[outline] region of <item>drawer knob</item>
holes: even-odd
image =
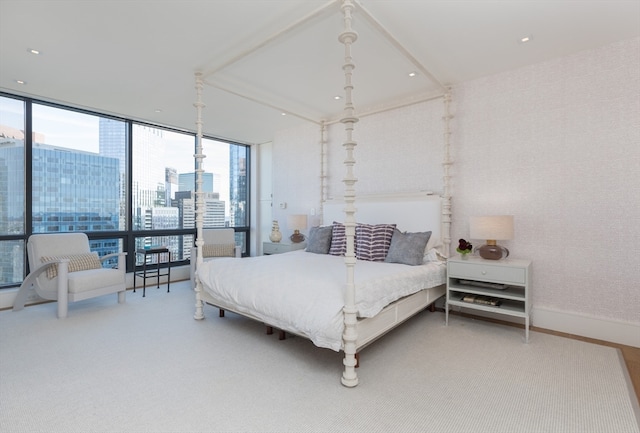
[[[484,270],[480,273],[482,273],[482,275],[486,275],[486,271]]]

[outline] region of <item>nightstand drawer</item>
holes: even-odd
[[[263,253],[266,254],[276,254],[289,251],[291,250],[286,246],[281,244],[269,243],[265,243],[263,246]]]
[[[284,253],[301,249],[303,249],[306,247],[306,243],[285,243],[263,242],[263,254],[266,255],[277,254]]]
[[[474,280],[486,280],[524,285],[526,282],[526,269],[510,266],[489,265],[476,263],[463,263],[449,262],[448,267],[449,277],[467,278]]]

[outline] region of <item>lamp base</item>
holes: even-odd
[[[497,260],[505,258],[509,256],[509,250],[506,248],[499,245],[492,244],[485,244],[475,249],[482,258],[490,260]]]
[[[302,234],[297,230],[295,230],[293,234],[290,237],[291,242],[294,243],[298,243],[302,242],[306,239],[304,235]]]

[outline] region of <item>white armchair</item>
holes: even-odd
[[[68,303],[108,294],[117,293],[119,303],[125,303],[126,291],[125,277],[126,273],[125,253],[115,253],[99,258],[97,254],[91,252],[88,238],[85,233],[72,233],[48,234],[37,234],[30,236],[27,245],[28,258],[31,272],[24,280],[14,301],[13,310],[18,311],[23,309],[27,300],[29,290],[33,288],[40,298],[58,301],[57,317],[62,318],[67,317]],[[117,268],[103,268],[102,262],[117,257]]]
[[[203,261],[206,261],[221,257],[232,257],[241,258],[242,252],[241,246],[235,245],[235,230],[232,228],[223,228],[219,229],[203,229]],[[191,247],[190,266],[191,285],[195,288],[196,254],[196,246]]]

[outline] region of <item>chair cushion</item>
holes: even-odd
[[[120,285],[124,290],[125,280],[123,271],[116,269],[100,268],[102,269],[97,269],[73,272],[68,275],[68,287],[70,293],[77,293],[89,291],[106,287]]]
[[[41,257],[42,263],[54,262],[63,259],[70,259],[68,267],[68,272],[74,272],[92,269],[98,269],[102,267],[101,262],[96,252],[75,255],[45,256]],[[52,279],[58,275],[58,264],[55,263],[47,269],[47,278]]]
[[[202,254],[203,258],[212,257],[235,257],[235,243],[226,243],[224,244],[206,244],[202,246]]]
[[[235,243],[235,232],[233,228],[218,228],[216,229],[204,229],[202,233],[204,242],[204,244],[216,244]]]

